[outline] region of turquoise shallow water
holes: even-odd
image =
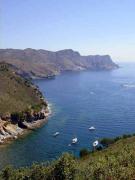
[[[15,141],[6,147],[0,148],[0,167],[3,167],[8,164],[11,164],[15,166],[24,166],[29,165],[36,161],[40,162],[54,159],[64,152],[68,151],[76,155],[78,155],[80,149],[85,147],[90,149],[93,141],[103,137],[112,137],[123,134],[135,132],[135,87],[132,85],[135,85],[135,64],[123,64],[120,69],[109,72],[91,72],[87,71],[83,72],[71,72],[62,74],[51,80],[37,80],[34,82],[38,85],[48,101],[51,104],[52,114],[47,124],[25,137]],[[76,135],[78,138],[78,144],[71,147],[67,144],[71,143],[71,139]],[[61,133],[56,139],[51,135],[58,130]],[[87,129],[91,126],[95,126],[96,130],[92,133]]]

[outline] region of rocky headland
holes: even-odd
[[[59,74],[66,71],[70,71],[93,70],[97,71],[102,70],[112,70],[118,68],[118,65],[114,63],[109,55],[92,55],[84,56],[80,55],[80,53],[71,49],[67,49],[54,52],[41,49],[37,50],[29,48],[23,50],[19,49],[0,49],[0,62],[5,62],[10,64],[14,67],[15,71],[22,75],[24,77],[29,77],[34,79],[37,78],[51,78],[58,74]]]
[[[15,70],[14,72],[14,68],[13,66],[6,63],[0,63],[0,144],[2,144],[12,139],[15,139],[24,134],[24,132],[40,127],[41,125],[47,121],[47,118],[50,113],[50,109],[48,104],[46,100],[44,98],[38,87],[33,84],[32,82],[27,79],[25,79],[19,75]]]

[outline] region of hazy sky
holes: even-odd
[[[110,54],[114,60],[135,60],[135,0],[0,0],[0,15],[1,19],[0,28],[0,48],[27,48],[27,47],[39,49],[57,50],[71,48],[78,51],[82,54]]]

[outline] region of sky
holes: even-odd
[[[135,61],[135,0],[0,0],[0,48],[12,48],[21,49],[28,48],[41,49],[45,49],[53,51],[64,49],[73,49],[80,52],[82,55],[99,54],[109,54],[114,60],[119,61]]]

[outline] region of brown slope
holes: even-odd
[[[28,48],[28,49],[21,50],[17,49],[0,49],[0,62],[3,61],[11,64],[15,66],[19,69],[19,73],[27,75],[31,77],[45,77],[55,75],[61,72],[66,71],[72,71],[88,69],[91,70],[111,70],[119,67],[114,63],[109,55],[99,56],[101,55],[89,56],[82,56],[77,52],[70,49],[53,52],[45,50],[37,50]]]
[[[2,115],[9,114],[13,112],[17,112],[27,110],[25,109],[30,108],[33,106],[37,105],[39,106],[43,104],[42,96],[38,89],[27,80],[23,78],[16,74],[13,67],[5,63],[0,63],[0,116]]]

